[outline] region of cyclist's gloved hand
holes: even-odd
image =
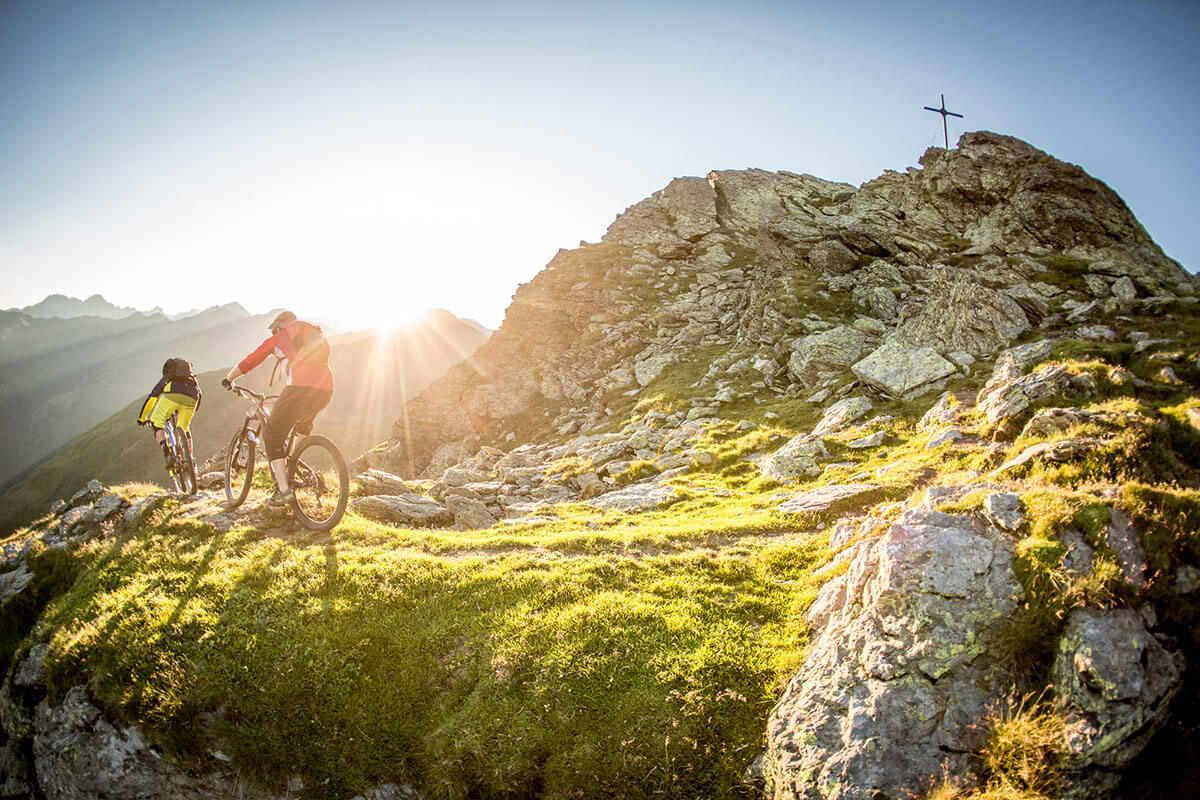
[[[228,390],[232,390],[232,384],[230,380],[226,377],[221,380],[221,384],[224,388]]]

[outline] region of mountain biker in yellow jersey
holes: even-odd
[[[294,427],[298,436],[302,437],[311,433],[315,416],[329,404],[333,390],[333,377],[328,365],[329,346],[318,326],[299,320],[291,311],[283,311],[270,323],[271,336],[229,372],[221,384],[229,389],[233,380],[258,366],[269,355],[274,354],[285,362],[286,384],[272,410],[262,437],[277,490],[267,502],[272,506],[286,506],[295,498],[288,484],[286,441],[288,434]]]
[[[145,401],[137,420],[139,425],[148,423],[154,428],[155,436],[163,451],[167,469],[175,468],[175,459],[167,444],[163,426],[172,413],[178,412],[177,425],[187,438],[189,450],[191,446],[190,422],[201,401],[202,395],[195,378],[191,364],[183,358],[170,358],[163,364],[162,377],[154,387]]]

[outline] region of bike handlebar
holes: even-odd
[[[251,396],[260,402],[266,401],[267,395],[257,392],[234,382],[230,382],[229,390],[241,397]]]

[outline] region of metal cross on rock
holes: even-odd
[[[963,118],[962,114],[953,113],[946,110],[945,106],[944,93],[941,96],[941,108],[935,108],[926,106],[925,109],[931,111],[941,114],[943,118],[944,138],[946,149],[949,149],[948,144],[947,116],[953,116],[959,118]]]

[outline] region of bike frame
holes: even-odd
[[[271,412],[266,406],[266,401],[279,396],[263,394],[237,384],[232,384],[231,389],[240,397],[249,397],[255,400],[254,405],[247,411],[246,418],[243,424],[243,430],[257,448],[260,443],[259,437],[269,420]],[[295,443],[295,429],[289,431],[285,441],[285,449],[286,457],[290,459]],[[275,482],[274,473],[271,480]]]
[[[177,412],[174,412],[166,419],[163,428],[164,433],[169,446],[173,453],[178,453],[178,441],[176,436],[177,416]]]

